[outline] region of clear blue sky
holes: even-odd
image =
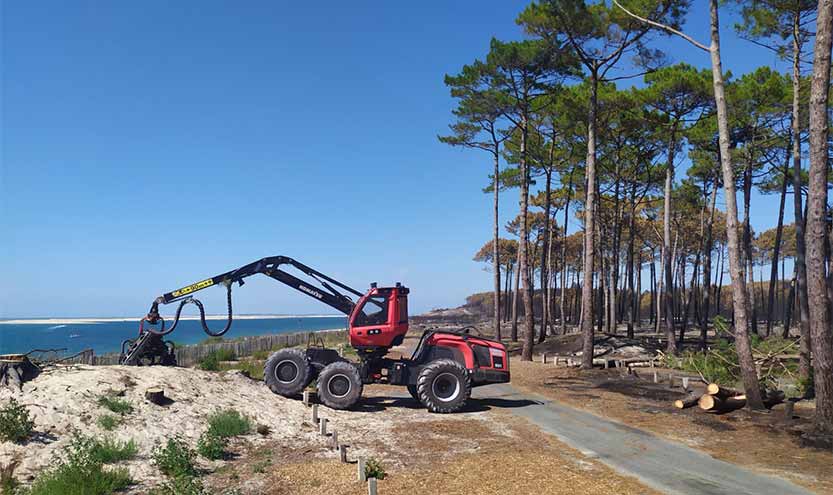
[[[469,293],[489,289],[492,277],[470,258],[491,235],[490,197],[481,193],[489,168],[488,158],[477,152],[452,149],[438,142],[435,135],[445,132],[453,106],[442,76],[485,54],[490,38],[517,39],[522,35],[514,20],[527,2],[318,2],[314,7],[302,2],[156,1],[141,2],[2,2],[2,165],[0,198],[0,317],[141,315],[157,294],[270,254],[290,255],[363,290],[373,280],[386,285],[400,280],[412,288],[412,312],[461,304]],[[238,312],[305,313],[330,312],[328,308],[267,279],[253,281],[235,293]],[[733,36],[729,11],[723,11],[724,67],[738,74],[775,62],[774,55]],[[707,67],[708,56],[677,40],[662,41],[671,59]],[[755,198],[753,220],[758,229],[773,226],[778,201]],[[707,36],[706,3],[696,2],[687,30],[704,41]],[[222,290],[209,289],[202,298],[212,313],[224,312]],[[517,213],[517,191],[509,192],[503,205],[506,219]]]

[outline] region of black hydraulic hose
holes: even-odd
[[[232,308],[231,283],[227,283],[227,301],[228,313],[226,325],[220,332],[214,332],[208,327],[206,322],[204,308],[201,302],[196,299],[192,299],[192,302],[198,307],[200,314],[200,322],[205,333],[212,337],[218,337],[224,335],[231,327],[233,321],[232,312]]]
[[[174,318],[173,324],[169,328],[165,328],[164,320],[160,318],[162,324],[160,330],[155,330],[149,327],[143,330],[159,336],[164,336],[169,334],[175,330],[180,320],[181,313],[184,306],[191,303],[197,306],[200,314],[200,322],[203,329],[206,334],[213,337],[218,337],[223,335],[228,332],[232,324],[233,319],[232,314],[232,310],[231,283],[227,283],[227,301],[228,313],[227,322],[224,328],[218,332],[214,332],[208,327],[205,316],[205,312],[203,304],[198,300],[193,298],[189,298],[182,300],[177,308]]]

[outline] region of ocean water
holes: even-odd
[[[94,322],[66,320],[62,323],[12,323],[0,322],[0,354],[24,353],[34,349],[47,349],[66,348],[66,354],[72,354],[92,347],[97,354],[120,351],[122,342],[126,339],[137,337],[139,321],[114,321]],[[297,317],[288,316],[284,317],[274,317],[235,319],[230,330],[223,336],[229,340],[238,337],[270,334],[304,332],[347,328],[347,318],[343,316],[307,316]],[[164,338],[180,344],[195,344],[207,339],[198,320],[181,320],[176,329]],[[222,329],[225,325],[226,319],[216,320],[207,320],[208,327],[214,331]]]

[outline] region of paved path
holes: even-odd
[[[638,478],[642,483],[665,493],[690,495],[747,494],[764,495],[810,494],[807,490],[782,479],[755,473],[739,466],[715,459],[710,456],[681,444],[660,438],[650,433],[532,394],[522,393],[507,383],[476,388],[471,396],[482,404],[498,408],[504,407],[513,414],[523,417],[577,450],[610,466],[618,472]]]

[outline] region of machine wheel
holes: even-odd
[[[264,378],[267,385],[274,393],[284,396],[293,396],[298,394],[311,382],[312,376],[311,367],[304,352],[298,349],[282,349],[272,354],[267,360],[264,369]]]
[[[418,391],[416,385],[407,385],[407,389],[412,398],[414,398],[417,402],[421,402]]]
[[[449,359],[440,359],[428,363],[420,373],[418,378],[417,389],[420,400],[431,412],[440,413],[449,413],[457,411],[465,404],[471,393],[471,383],[467,369],[455,360]]]
[[[354,405],[362,396],[363,384],[357,368],[349,362],[340,361],[332,363],[323,368],[318,377],[317,382],[318,396],[322,403],[333,409],[347,409]]]

